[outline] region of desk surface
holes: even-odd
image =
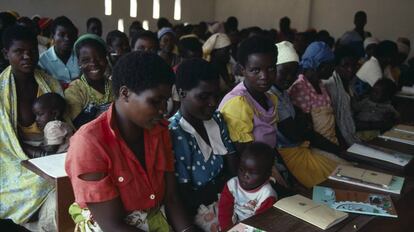
[[[354,214],[350,213],[347,219],[331,228],[325,231],[332,232],[355,231],[371,232],[384,231],[391,231],[395,232],[404,231],[414,231],[412,223],[414,219],[414,177],[413,172],[405,172],[405,183],[400,195],[390,194],[397,211],[398,218],[392,218]],[[245,223],[255,227],[261,229],[271,232],[271,231],[292,232],[297,231],[304,232],[323,231],[317,227],[303,221],[276,208],[272,208],[261,215],[254,216],[246,220]],[[324,186],[359,191],[378,192],[386,195],[387,193],[336,181],[327,180],[318,185]],[[401,146],[401,144],[383,140],[376,140],[374,144],[404,152],[414,150],[414,146]],[[379,167],[373,167],[364,163],[357,164],[357,166],[392,174],[402,174],[398,171],[384,170]],[[312,198],[312,189],[299,193],[309,198]],[[411,161],[409,169],[414,169],[414,163]],[[409,154],[414,154],[414,152]]]

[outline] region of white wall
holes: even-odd
[[[103,23],[103,35],[105,36],[107,32],[117,28],[117,22],[119,18],[123,18],[125,22],[125,27],[126,33],[128,27],[133,20],[149,20],[151,30],[156,30],[156,20],[152,18],[152,0],[138,0],[138,15],[136,19],[129,16],[129,0],[112,0],[112,15],[108,16],[104,15],[104,0],[16,0],[0,0],[0,11],[13,10],[19,12],[21,16],[27,16],[31,17],[35,14],[45,17],[56,17],[62,15],[69,17],[79,29],[80,33],[84,33],[86,29],[86,20],[90,17],[97,17],[101,19]],[[182,16],[180,22],[198,22],[202,20],[214,20],[214,0],[181,0],[182,4]],[[167,17],[172,23],[177,23],[178,21],[173,20],[174,4],[174,0],[160,0],[160,13],[161,17]]]

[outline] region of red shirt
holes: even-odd
[[[161,204],[164,196],[165,188],[165,181],[164,176],[165,172],[174,172],[174,161],[167,121],[163,121],[151,130],[144,129],[146,172],[143,168],[133,152],[132,152],[123,139],[120,134],[115,121],[114,106],[112,105],[108,110],[96,119],[80,128],[70,140],[70,146],[67,155],[65,166],[66,171],[71,180],[74,191],[75,200],[82,208],[86,207],[86,203],[107,201],[119,196],[122,201],[126,211],[142,210],[151,208]],[[80,175],[90,173],[98,173],[107,173],[104,178],[98,181],[86,181],[79,178]]]

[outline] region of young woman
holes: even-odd
[[[312,150],[308,141],[314,146],[315,140],[322,139],[313,130],[313,128],[309,128],[305,120],[297,114],[295,108],[291,102],[287,91],[296,79],[299,66],[299,58],[293,46],[290,42],[285,41],[277,44],[278,49],[277,76],[270,91],[278,97],[278,116],[279,120],[277,130],[277,144],[278,150],[291,173],[292,173],[301,184],[308,188],[310,188],[326,179],[336,167],[336,162],[322,156]]]
[[[83,217],[78,226],[92,226],[97,231],[170,231],[170,226],[175,231],[197,231],[188,218],[180,201],[176,189],[176,181],[174,173],[174,160],[170,138],[166,121],[162,119],[166,111],[166,104],[171,92],[171,87],[174,81],[174,75],[170,67],[156,54],[133,52],[126,55],[119,60],[113,71],[113,89],[116,99],[109,109],[95,120],[82,127],[72,138],[66,161],[66,170],[71,180],[77,205],[73,205],[70,210],[73,217]],[[90,217],[84,217],[86,211],[90,211]]]
[[[73,80],[79,77],[80,71],[77,58],[73,51],[73,47],[75,42],[78,35],[78,31],[74,24],[73,24],[71,20],[64,16],[60,16],[53,20],[51,28],[53,36],[54,46],[51,47],[45,52],[40,56],[39,63],[40,67],[60,82],[64,88]]]
[[[277,141],[276,137],[277,107],[278,102],[277,97],[267,92],[270,88],[276,76],[276,71],[277,51],[272,41],[266,38],[258,36],[254,36],[247,39],[241,43],[238,52],[238,61],[242,68],[242,72],[245,80],[239,84],[225,96],[220,104],[219,108],[228,126],[230,137],[235,144],[239,153],[243,152],[245,145],[254,141],[264,142],[273,148],[276,148]],[[288,173],[280,157],[277,157],[277,162],[276,166],[284,175],[286,181],[288,178]],[[275,170],[274,176],[278,182],[286,185],[284,179],[280,176],[279,172]]]
[[[37,231],[43,228],[49,231],[56,231],[54,191],[52,186],[42,178],[20,165],[21,161],[30,158],[26,153],[27,149],[32,149],[22,143],[21,138],[27,135],[42,134],[35,121],[35,115],[32,111],[32,106],[36,98],[44,93],[53,92],[63,94],[59,83],[54,79],[36,68],[38,60],[37,36],[29,29],[21,26],[11,26],[3,33],[3,43],[5,50],[5,56],[11,64],[0,75],[0,84],[1,88],[0,95],[0,113],[2,122],[0,126],[1,131],[0,136],[0,180],[1,184],[0,193],[1,197],[0,218],[8,218],[19,224],[27,223],[38,210],[38,220],[34,219],[32,223],[25,225],[31,230]]]
[[[69,115],[77,128],[94,119],[107,109],[113,100],[113,95],[111,85],[111,81],[106,78],[105,73],[108,63],[106,57],[106,44],[101,38],[94,34],[86,34],[79,37],[75,44],[75,49],[83,75],[78,79],[70,83],[69,87],[65,91],[65,97],[69,107]]]
[[[159,54],[172,68],[180,62],[179,56],[173,52],[175,48],[177,40],[176,35],[172,28],[166,27],[164,27],[158,31],[158,37],[160,48]]]
[[[217,196],[221,191],[228,178],[236,175],[237,165],[237,157],[235,148],[229,137],[228,133],[227,126],[220,113],[216,111],[218,105],[219,97],[217,90],[219,87],[219,78],[210,63],[200,58],[186,60],[178,66],[176,85],[180,96],[181,102],[180,110],[170,119],[170,124],[169,128],[172,136],[175,158],[176,175],[179,184],[180,195],[185,201],[185,205],[191,214],[195,215],[200,205],[207,206],[217,201]]]
[[[309,125],[313,125],[314,130],[318,133],[322,135],[333,143],[338,144],[335,128],[335,119],[329,95],[325,87],[323,86],[322,81],[328,79],[332,74],[334,70],[334,55],[330,48],[323,42],[313,42],[308,47],[302,57],[301,63],[302,73],[288,91],[293,104],[303,111],[307,115]]]

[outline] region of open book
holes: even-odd
[[[365,169],[358,168],[350,166],[344,165],[338,165],[334,171],[328,178],[336,181],[343,182],[355,185],[364,187],[392,193],[396,194],[400,194],[405,180],[403,177],[394,176],[386,174]]]
[[[284,198],[276,202],[273,206],[298,218],[303,220],[324,230],[329,228],[333,226],[346,218],[348,214],[343,212],[332,209],[323,204],[319,204],[301,195],[298,194],[293,196]]]
[[[333,209],[345,212],[379,216],[394,217],[394,218],[398,217],[395,208],[391,199],[389,195],[385,195],[373,193],[339,189],[335,188],[324,187],[318,186],[313,186],[313,201],[326,205]]]
[[[350,147],[348,148],[347,152],[371,158],[376,159],[398,165],[403,167],[407,165],[413,157],[413,156],[406,154],[394,151],[389,149],[377,147],[370,145],[365,145],[357,143],[355,143]]]
[[[43,172],[52,177],[56,178],[68,176],[65,170],[65,163],[66,153],[60,153],[62,154],[57,154],[31,159],[28,161],[31,163]]]
[[[398,125],[396,126],[390,130],[379,136],[381,138],[388,139],[399,142],[407,144],[412,145],[414,146],[414,128],[413,126],[403,125]]]

